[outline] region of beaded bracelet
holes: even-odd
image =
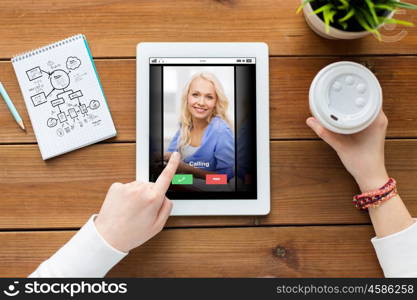
[[[385,201],[387,201],[394,197],[398,195],[396,188],[395,190],[394,190],[386,196],[381,198],[381,199],[375,202],[367,204],[362,207],[362,210],[365,210],[369,208],[370,207],[374,208],[379,206]]]
[[[359,209],[366,210],[370,207],[376,207],[380,205],[384,202],[398,195],[395,178],[390,178],[387,183],[380,188],[376,190],[360,194],[353,197],[353,203],[355,207]]]

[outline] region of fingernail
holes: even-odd
[[[306,124],[310,127],[312,127],[315,121],[316,120],[312,117],[310,117],[306,120]]]

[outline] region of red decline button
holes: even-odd
[[[227,184],[227,175],[225,174],[207,174],[206,177],[206,184]]]

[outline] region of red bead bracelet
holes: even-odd
[[[384,202],[398,195],[395,179],[389,178],[388,182],[378,189],[373,191],[367,192],[357,195],[353,196],[353,203],[355,207],[359,209],[366,210],[370,207],[376,207],[380,205]]]

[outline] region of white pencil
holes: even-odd
[[[18,112],[12,101],[9,96],[4,87],[2,83],[0,81],[0,93],[9,109],[20,128],[25,131],[26,129],[24,125],[23,121]]]

